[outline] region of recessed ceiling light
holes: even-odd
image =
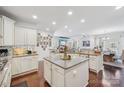
[[[86,37],[86,34],[85,33],[81,33],[83,37]]]
[[[105,38],[108,40],[111,38],[109,37]]]
[[[85,19],[81,19],[81,23],[85,23]]]
[[[115,10],[118,10],[122,8],[124,6],[117,6],[116,5]]]
[[[56,22],[54,21],[51,23],[54,25],[56,25]]]
[[[69,26],[65,25],[65,29],[69,28],[67,27]]]
[[[103,37],[102,40],[105,40],[105,37]]]
[[[70,11],[69,10],[68,15],[72,15],[73,13],[74,12]]]
[[[70,30],[67,31],[72,32],[71,28]]]
[[[49,31],[49,28],[46,28],[47,31]]]
[[[32,15],[33,19],[37,19],[37,16],[36,15]]]

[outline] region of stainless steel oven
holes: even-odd
[[[0,49],[0,72],[2,70],[8,61],[8,53],[9,55],[8,49]]]

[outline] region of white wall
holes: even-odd
[[[84,37],[83,36],[79,36],[71,37],[73,40],[77,41],[77,47],[81,49],[93,49],[94,47],[94,36],[88,35]],[[90,47],[83,47],[83,42],[81,41],[90,41]]]

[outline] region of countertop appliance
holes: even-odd
[[[8,49],[0,49],[0,71],[2,71],[2,70],[8,61]]]

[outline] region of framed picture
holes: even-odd
[[[82,41],[83,43],[83,47],[90,47],[90,41]]]

